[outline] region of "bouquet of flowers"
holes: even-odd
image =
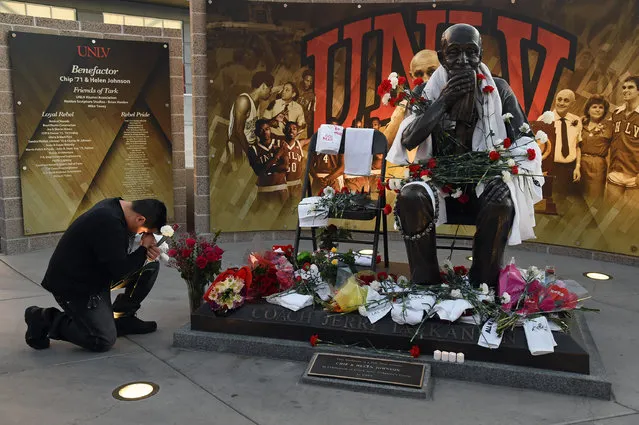
[[[191,305],[191,311],[197,309],[201,303],[206,286],[213,281],[220,271],[222,256],[224,252],[216,243],[220,233],[218,231],[211,235],[197,235],[190,233],[183,233],[167,240],[170,248],[167,253],[169,257],[168,266],[178,270],[182,278],[186,281],[189,292],[189,298]]]
[[[244,304],[246,296],[247,287],[250,287],[252,278],[251,270],[247,266],[240,268],[230,268],[218,275],[206,292],[203,298],[210,306],[213,311],[220,314],[226,314],[233,310],[238,308]]]
[[[252,282],[249,286],[247,292],[247,300],[252,301],[269,296],[276,293],[288,290],[294,285],[294,268],[285,255],[272,251],[267,251],[262,253],[251,253],[249,256],[249,263],[252,274]]]
[[[411,89],[406,78],[397,74],[396,72],[391,72],[387,79],[383,80],[378,87],[378,94],[381,98],[382,105],[389,105],[394,107],[405,101],[407,106],[409,106],[416,111],[422,111],[426,107],[428,103],[426,98],[420,95],[415,94]],[[413,81],[413,87],[417,87],[425,82],[422,78],[418,78]]]
[[[338,192],[329,185],[319,192],[320,200],[315,204],[315,209],[328,212],[329,217],[341,218],[346,210],[357,210],[374,209],[375,207],[371,200],[369,194],[363,191],[359,192],[352,192],[345,188]]]
[[[302,265],[303,270],[309,270],[311,265],[315,265],[318,269],[321,277],[325,282],[335,284],[337,277],[338,268],[342,265],[348,267],[352,273],[356,273],[355,264],[355,255],[351,249],[345,253],[339,253],[335,247],[329,250],[320,249],[311,253],[306,251],[298,253],[297,263]]]
[[[562,316],[566,316],[573,310],[596,311],[592,309],[587,309],[577,303],[583,301],[576,294],[570,291],[562,281],[555,281],[545,286],[541,281],[542,272],[534,266],[529,268],[522,273],[515,265],[513,260],[512,262],[501,271],[499,287],[501,310],[497,323],[498,323],[497,333],[501,335],[505,330],[513,328],[527,318],[532,318],[543,315],[566,331],[567,325]]]

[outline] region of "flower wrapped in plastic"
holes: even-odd
[[[268,251],[261,253],[254,252],[249,255],[249,263],[252,273],[253,278],[252,283],[247,292],[247,301],[253,301],[290,289],[294,283],[294,268],[285,255],[274,251]]]
[[[330,309],[336,312],[349,312],[357,310],[358,308],[366,303],[367,293],[367,289],[359,286],[358,280],[355,276],[351,276],[346,283],[334,296]]]
[[[204,299],[210,306],[213,311],[220,312],[226,312],[237,309],[244,304],[246,296],[247,288],[250,287],[252,278],[251,270],[247,266],[240,268],[230,268],[219,274],[204,295]]]

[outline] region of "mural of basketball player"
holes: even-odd
[[[344,168],[343,156],[338,154],[337,155],[323,154],[316,154],[313,158],[309,172],[311,179],[311,185],[312,195],[316,195],[327,186],[333,187],[336,191],[340,191],[344,186],[344,178],[343,174]],[[330,119],[328,124],[339,125],[338,121],[334,119]]]
[[[239,95],[232,106],[230,114],[228,151],[236,159],[240,159],[249,152],[249,147],[255,143],[256,139],[256,135],[255,131],[258,118],[258,108],[259,102],[269,98],[274,82],[273,78],[268,72],[261,71],[254,74],[251,81],[251,85],[252,89],[251,93],[243,93]]]
[[[301,143],[297,140],[298,132],[298,127],[296,123],[289,121],[284,128],[284,136],[283,149],[286,153],[288,161],[286,176],[286,180],[289,192],[289,196],[296,202],[302,198],[302,180],[304,173],[304,156]]]
[[[639,206],[639,75],[627,77],[622,83],[622,96],[625,103],[612,113],[613,135],[611,146],[611,159],[605,194],[606,201],[613,204],[622,199],[632,202],[634,206]]]
[[[286,179],[286,174],[288,163],[288,159],[285,150],[278,141],[272,139],[270,126],[267,119],[257,119],[254,130],[257,141],[249,147],[248,154],[249,163],[253,169],[257,177],[257,207],[264,206],[263,203],[276,203],[283,204],[288,198],[288,189]]]
[[[286,82],[283,86],[279,99],[276,99],[264,112],[264,118],[269,119],[274,138],[278,140],[284,140],[284,127],[287,122],[292,122],[296,123],[298,127],[298,131],[303,131],[306,127],[306,123],[302,106],[294,100],[298,97],[298,90],[293,82]]]
[[[306,129],[300,132],[299,137],[301,140],[310,137],[311,130],[313,127],[313,119],[316,103],[316,96],[314,90],[314,76],[312,71],[307,69],[303,72],[299,96],[297,102],[302,106],[304,113],[304,118],[307,125]]]

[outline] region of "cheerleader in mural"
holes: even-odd
[[[588,100],[584,108],[584,115],[582,119],[582,128],[581,141],[578,146],[578,153],[581,157],[580,164],[580,174],[584,198],[589,201],[593,201],[603,196],[604,192],[607,173],[607,159],[612,139],[612,122],[605,119],[609,110],[609,102],[599,95],[593,95]]]

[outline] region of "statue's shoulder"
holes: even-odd
[[[498,77],[493,77],[497,89],[501,94],[502,92],[507,93],[512,93],[512,90],[510,86],[506,80],[502,78]]]

